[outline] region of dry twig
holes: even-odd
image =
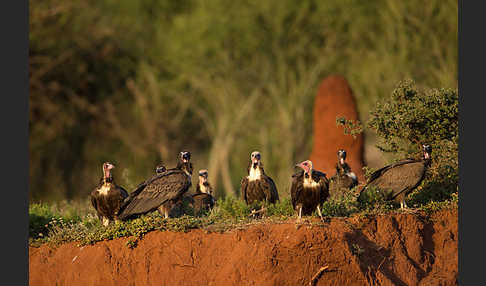
[[[253,210],[252,211],[248,216],[249,217],[254,216],[256,214],[264,212],[268,209],[267,208],[263,208],[257,211]]]
[[[325,270],[329,268],[329,266],[324,266],[320,268],[318,272],[314,275],[309,283],[309,286],[312,286],[316,285],[317,282],[321,275]]]

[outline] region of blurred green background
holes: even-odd
[[[29,1],[29,74],[30,96],[29,105],[30,201],[85,200],[102,175],[101,166],[105,160],[116,164],[115,181],[130,191],[141,181],[153,174],[155,165],[161,161],[172,168],[179,151],[190,150],[195,170],[207,168],[218,197],[237,195],[241,178],[246,172],[250,151],[261,150],[266,171],[275,179],[282,197],[286,198],[293,164],[309,157],[312,144],[312,105],[320,81],[330,74],[342,74],[350,83],[356,97],[361,120],[365,121],[377,100],[390,95],[398,81],[411,77],[420,86],[457,88],[458,31],[458,1],[396,1],[392,0],[360,1],[356,0],[310,1],[273,0],[269,1],[121,0],[87,1]],[[365,163],[372,167],[378,167],[385,160],[374,150],[374,135],[365,130]]]

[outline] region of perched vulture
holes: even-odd
[[[358,199],[359,203],[364,201],[364,196],[368,191],[370,186],[375,186],[379,192],[383,195],[386,200],[392,200],[399,201],[402,209],[407,207],[405,200],[406,196],[418,186],[424,178],[427,169],[431,163],[431,156],[432,149],[430,145],[422,145],[423,151],[423,157],[420,159],[406,159],[384,167],[372,173],[367,183],[360,192]]]
[[[269,203],[276,203],[279,199],[278,191],[274,182],[270,177],[265,174],[262,162],[261,161],[261,154],[257,151],[251,152],[251,158],[247,169],[248,175],[241,180],[241,196],[248,206],[249,205],[256,201],[268,202]]]
[[[357,176],[352,172],[350,166],[345,162],[346,156],[346,150],[340,149],[337,154],[338,154],[338,161],[336,165],[336,171],[335,175],[330,178],[329,183],[329,190],[331,198],[336,198],[343,195],[345,191],[350,190],[358,184]]]
[[[134,216],[148,213],[157,209],[162,216],[168,217],[171,208],[183,195],[188,190],[191,185],[192,165],[190,161],[191,156],[190,152],[180,152],[177,165],[175,168],[168,169],[156,175],[142,183],[132,192],[125,202],[119,215],[119,219],[124,220]]]
[[[319,216],[323,219],[320,208],[329,196],[329,181],[324,173],[313,169],[313,165],[310,160],[306,160],[295,166],[303,169],[292,176],[291,195],[291,199],[294,210],[298,212],[299,219],[301,219],[302,215],[310,215],[317,209]]]
[[[111,171],[115,166],[109,162],[105,162],[102,166],[103,170],[103,177],[101,178],[99,186],[94,190],[90,193],[91,202],[93,206],[97,212],[98,217],[102,222],[104,226],[108,226],[111,220],[112,221],[118,220],[119,211],[124,199],[128,197],[127,191],[115,183]]]
[[[199,182],[196,188],[195,194],[192,195],[192,201],[191,203],[194,209],[194,214],[197,215],[204,211],[208,211],[212,209],[215,203],[215,200],[213,196],[213,191],[211,186],[207,180],[208,178],[208,171],[204,169],[199,171]]]

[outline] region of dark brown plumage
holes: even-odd
[[[188,190],[191,185],[192,165],[190,162],[190,152],[181,152],[178,161],[176,168],[169,169],[156,175],[140,184],[130,195],[125,202],[120,213],[119,218],[123,220],[139,215],[148,213],[152,211],[157,210],[167,218],[169,215],[170,209],[183,195]]]
[[[299,220],[302,215],[310,215],[317,209],[322,220],[322,214],[320,208],[329,196],[329,181],[324,173],[313,169],[312,163],[309,159],[295,166],[302,168],[303,170],[296,173],[292,176],[291,195],[292,204],[295,211],[298,211]]]
[[[259,201],[271,203],[276,203],[279,199],[278,191],[274,182],[271,177],[265,174],[261,160],[261,156],[259,152],[256,151],[251,153],[251,159],[249,165],[247,169],[248,175],[241,180],[241,186],[240,190],[242,199],[249,205],[254,202]]]
[[[192,195],[192,200],[191,204],[194,210],[194,215],[199,215],[204,212],[210,210],[214,207],[215,201],[212,188],[210,184],[207,180],[208,174],[207,170],[199,170],[199,180],[198,184],[196,188],[195,194]]]
[[[365,187],[361,191],[357,201],[364,202],[364,196],[368,191],[370,186],[375,186],[379,192],[383,195],[386,200],[395,200],[400,202],[402,209],[407,207],[405,201],[406,196],[417,187],[418,187],[424,178],[428,167],[431,163],[431,159],[430,157],[432,150],[429,145],[423,145],[423,158],[419,159],[406,159],[384,167],[374,172],[370,177]]]
[[[341,148],[338,152],[338,161],[336,164],[336,171],[335,175],[330,178],[329,183],[329,192],[331,198],[338,198],[344,196],[345,192],[355,187],[358,183],[357,177],[351,170],[350,166],[345,162],[346,156],[346,151]]]
[[[127,191],[115,183],[111,171],[115,166],[109,162],[105,162],[102,167],[103,169],[103,176],[98,186],[91,192],[90,196],[91,202],[97,213],[98,217],[102,222],[104,226],[108,226],[110,222],[118,220],[119,211],[124,199],[128,197]]]

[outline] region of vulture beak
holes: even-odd
[[[308,171],[306,167],[303,165],[303,161],[302,163],[299,163],[295,165],[295,167],[299,167],[300,168],[306,172]]]
[[[295,165],[295,167],[299,167],[304,170],[305,173],[309,173],[310,172],[312,163],[309,160],[305,160],[307,161],[304,161],[300,163]]]
[[[251,157],[251,161],[253,165],[253,168],[256,168],[260,161],[261,157],[260,153],[258,151],[254,151],[253,153],[252,151]]]

